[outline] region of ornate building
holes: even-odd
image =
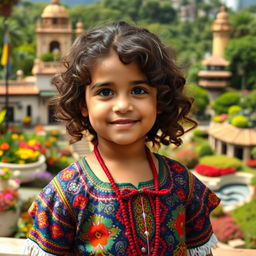
[[[77,35],[83,32],[83,26],[79,21],[75,30],[72,29],[68,14],[66,8],[60,4],[59,0],[52,0],[51,3],[46,6],[36,24],[36,54],[37,54],[32,72],[33,76],[23,78],[22,71],[18,71],[17,80],[9,81],[8,91],[9,105],[8,109],[10,122],[20,122],[26,116],[31,116],[33,123],[50,124],[55,122],[53,115],[53,111],[52,106],[49,105],[49,100],[56,92],[50,81],[53,75],[62,69],[61,64],[57,61],[44,61],[40,58],[45,54],[50,53],[57,57],[66,53],[71,46],[73,35]],[[0,107],[4,107],[4,100],[6,96],[6,87],[4,81],[0,81]]]
[[[207,90],[210,100],[211,101],[215,100],[220,94],[224,92],[229,85],[229,80],[231,76],[231,72],[225,70],[225,68],[229,63],[224,58],[224,52],[225,48],[228,43],[230,35],[232,28],[228,20],[228,15],[226,11],[224,6],[222,6],[212,26],[213,36],[212,52],[212,56],[209,57],[203,60],[202,63],[206,68],[206,70],[203,70],[198,73],[199,79],[199,85]]]

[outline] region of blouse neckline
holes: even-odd
[[[86,167],[81,169],[85,174],[87,171],[88,175],[85,176],[94,184],[99,184],[101,188],[110,189],[111,189],[111,183],[109,182],[103,181],[99,178],[96,175],[90,167],[90,166],[84,156],[81,160],[82,164],[82,167]],[[154,188],[154,183],[153,179],[149,179],[151,180],[143,181],[138,183],[138,186],[136,186],[130,183],[117,183],[118,187],[121,188],[131,188],[141,190],[139,189],[148,188]],[[164,172],[164,166],[161,158],[160,155],[154,153],[154,156],[157,158],[158,162],[158,167],[159,173],[158,171],[158,176],[160,187],[164,179],[163,180]]]

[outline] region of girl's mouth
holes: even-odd
[[[138,122],[138,120],[130,119],[116,119],[118,120],[111,121],[110,124],[116,126],[114,127],[122,128],[126,129],[131,127]]]

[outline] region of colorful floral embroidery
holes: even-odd
[[[67,170],[62,173],[60,177],[62,180],[67,180],[65,181],[72,179],[74,175],[74,170],[70,169]]]
[[[219,204],[219,200],[217,196],[216,198],[216,195],[212,192],[210,192],[208,196],[208,205],[211,207],[215,207]]]
[[[64,234],[61,227],[59,225],[55,224],[54,223],[51,227],[51,235],[53,239],[56,239],[62,237]]]
[[[30,207],[28,211],[31,217],[34,217],[36,214],[38,210],[38,205],[37,201],[34,201]]]
[[[205,217],[201,217],[197,219],[195,223],[194,228],[197,230],[202,230],[204,226],[205,221]]]
[[[77,193],[79,190],[81,186],[81,184],[74,181],[71,181],[68,185],[68,190],[67,188],[68,192],[73,193]]]
[[[185,172],[186,169],[184,167],[177,163],[175,163],[171,165],[171,168],[174,170],[176,171],[174,172],[181,173]]]
[[[174,252],[173,256],[186,256],[186,245],[184,243],[180,243],[176,248],[174,251]]]
[[[173,214],[173,218],[168,222],[167,226],[173,231],[176,236],[177,239],[178,237],[180,241],[181,238],[184,238],[185,232],[185,221],[186,217],[185,216],[184,209],[182,206],[178,206],[180,207],[177,207]]]
[[[115,238],[117,237],[121,230],[114,225],[112,224],[112,220],[109,218],[105,218],[99,215],[95,215],[91,217],[89,221],[84,224],[83,229],[84,233],[83,231],[82,239],[87,241],[89,242],[86,242],[87,249],[88,251],[92,251],[96,254],[93,255],[100,255],[101,252],[104,255],[110,250],[114,243]]]
[[[179,200],[184,201],[186,200],[186,194],[184,190],[185,189],[179,188],[179,190],[178,188],[176,192],[179,199]]]
[[[73,203],[73,206],[76,208],[80,209],[84,209],[87,203],[88,199],[84,196],[82,194],[78,194],[80,195],[75,196]]]
[[[45,211],[42,211],[38,213],[38,224],[40,228],[43,228],[48,227],[49,223],[48,224],[48,219],[47,215]]]

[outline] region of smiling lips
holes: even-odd
[[[110,124],[115,126],[119,128],[129,128],[134,125],[134,124],[138,122],[138,120],[130,119],[120,119],[110,122]]]

